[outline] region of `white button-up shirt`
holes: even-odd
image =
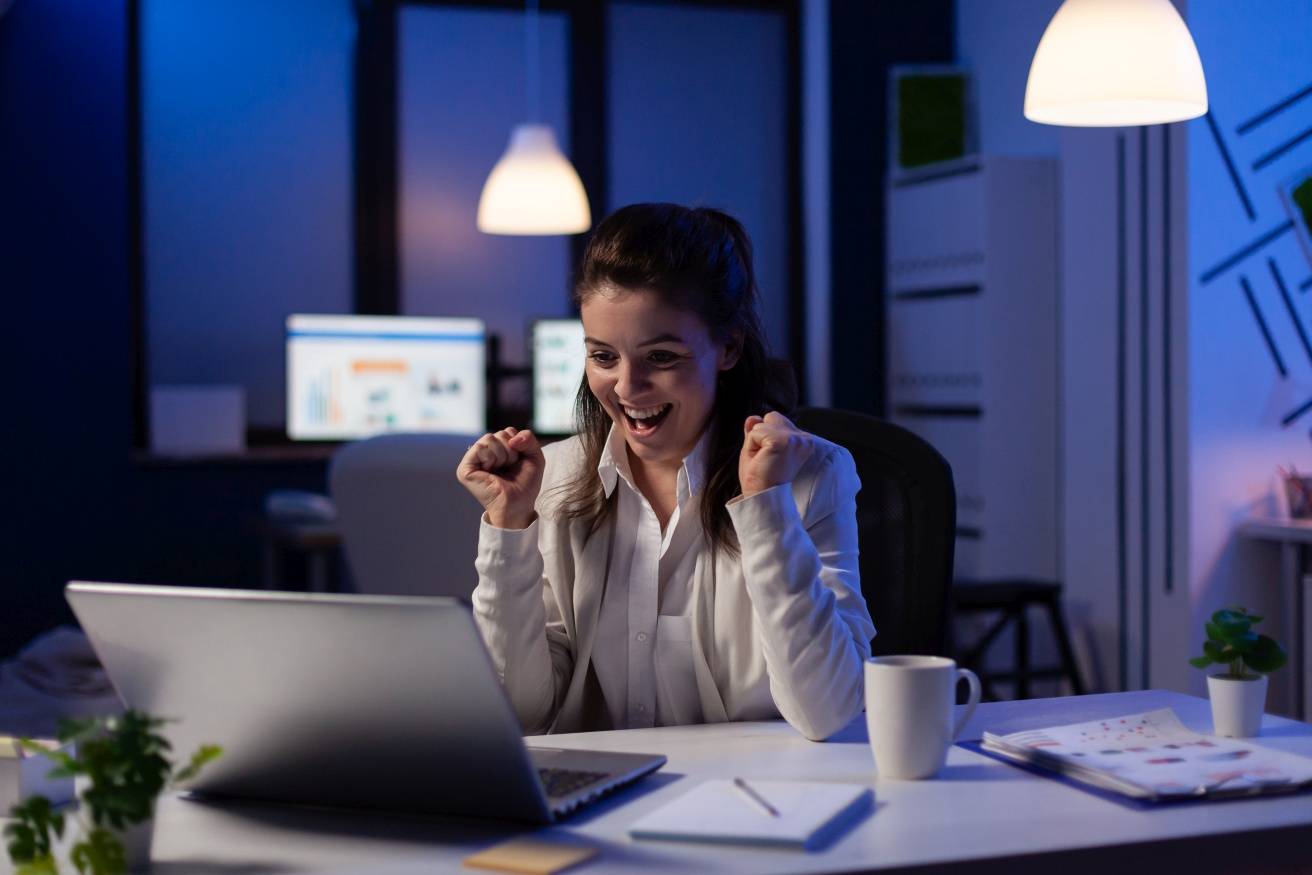
[[[676,507],[663,533],[654,510],[635,484],[623,435],[613,427],[597,468],[607,497],[618,491],[615,535],[598,622],[595,669],[613,724],[637,728],[658,725],[678,725],[703,722],[693,665],[690,606],[693,571],[703,535],[700,519],[700,495],[704,482],[707,435],[702,437],[677,474]]]
[[[578,437],[544,447],[546,464],[534,522],[524,530],[497,529],[483,519],[476,564],[480,581],[472,596],[474,616],[495,669],[526,732],[566,732],[675,723],[784,718],[809,738],[825,738],[859,715],[863,702],[863,665],[874,630],[860,590],[855,498],[860,485],[850,453],[817,437],[813,452],[792,481],[726,504],[740,549],[712,551],[701,528],[698,501],[705,465],[697,449],[683,462],[677,511],[662,534],[653,512],[622,472],[628,457],[612,432],[609,459],[599,467],[603,488],[618,501],[615,512],[598,524],[561,513],[562,490],[581,474],[585,456]]]

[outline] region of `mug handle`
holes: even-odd
[[[953,733],[953,742],[957,739],[965,725],[973,715],[980,701],[981,695],[981,687],[979,679],[974,672],[966,668],[958,668],[956,673],[958,684],[963,677],[968,683],[970,690],[969,696],[963,713],[956,723]]]

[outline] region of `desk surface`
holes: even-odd
[[[600,846],[602,857],[578,872],[855,872],[932,865],[981,871],[1090,871],[1128,864],[1137,872],[1156,859],[1190,866],[1190,871],[1222,871],[1250,858],[1276,868],[1312,858],[1312,795],[1183,804],[1141,811],[954,746],[939,780],[914,782],[881,780],[875,774],[861,719],[828,744],[809,743],[781,721],[563,735],[532,740],[561,747],[666,753],[669,765],[637,786],[544,833]],[[435,821],[246,805],[219,806],[170,797],[160,804],[152,873],[369,872],[396,875],[459,871],[462,857],[521,831],[510,825],[471,821]],[[733,776],[870,783],[877,799],[874,812],[819,853],[631,840],[625,831],[637,818],[686,792],[702,779]],[[1006,732],[1170,707],[1194,730],[1211,730],[1207,700],[1170,692],[1147,691],[981,705],[962,737],[976,740],[984,729]],[[1260,744],[1312,756],[1312,726],[1267,716]],[[1233,841],[1238,835],[1266,831],[1255,841]]]
[[[1244,536],[1256,539],[1289,542],[1312,543],[1312,519],[1282,519],[1259,517],[1244,519],[1237,527],[1238,532]]]

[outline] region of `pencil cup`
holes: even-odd
[[[979,703],[981,690],[977,676],[970,669],[958,668],[953,660],[935,656],[887,656],[868,659],[864,666],[867,728],[877,771],[881,777],[900,779],[921,779],[933,777],[945,764],[948,749]],[[963,677],[970,686],[969,699],[961,716],[953,722],[956,686]]]

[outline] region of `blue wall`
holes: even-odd
[[[522,237],[483,234],[476,229],[477,206],[485,179],[506,148],[512,127],[526,120],[524,39],[525,15],[519,10],[488,10],[411,6],[400,10],[398,25],[398,131],[400,215],[401,311],[409,315],[472,316],[487,320],[489,330],[502,336],[502,361],[524,364],[528,319],[569,315],[570,241],[566,236]],[[539,17],[541,121],[552,126],[563,151],[569,156],[568,25],[562,13],[544,13]],[[593,202],[594,222],[602,206]]]
[[[723,208],[742,221],[753,240],[755,268],[762,293],[763,321],[775,355],[788,355],[788,238],[787,69],[787,33],[782,15],[741,9],[707,9],[616,2],[608,14],[609,71],[608,75],[610,208],[641,201],[667,201]]]
[[[6,561],[0,581],[0,657],[67,614],[62,597],[62,583],[73,577],[167,582],[248,584],[256,582],[260,556],[244,523],[258,508],[265,491],[276,486],[321,487],[323,466],[152,469],[132,463],[133,325],[128,279],[128,188],[126,134],[126,3],[121,0],[24,0],[0,20],[0,248],[11,321],[6,351],[10,361],[4,439],[6,516],[0,548]]]
[[[150,384],[228,383],[246,386],[247,420],[251,425],[280,428],[284,421],[284,324],[288,312],[341,313],[352,309],[351,103],[355,18],[352,0],[141,0],[143,164],[149,367]]]
[[[1294,631],[1279,599],[1280,574],[1275,548],[1234,538],[1234,523],[1253,513],[1269,514],[1277,464],[1312,470],[1312,415],[1281,422],[1312,398],[1312,353],[1298,331],[1312,331],[1312,301],[1300,285],[1312,279],[1312,249],[1301,247],[1294,232],[1285,231],[1229,268],[1217,273],[1216,267],[1290,220],[1277,192],[1280,185],[1295,175],[1312,175],[1312,138],[1305,138],[1268,162],[1264,158],[1312,129],[1312,94],[1241,134],[1242,124],[1312,85],[1312,4],[1304,0],[1268,0],[1259,5],[1216,0],[1190,0],[1188,21],[1203,61],[1215,134],[1205,119],[1189,122],[1189,249],[1191,590],[1195,600],[1194,635],[1201,636],[1202,618],[1222,605],[1239,601],[1272,618],[1266,632],[1287,639]],[[1272,680],[1273,689],[1287,685],[1295,674],[1287,669]],[[1281,293],[1272,265],[1284,282],[1290,302]],[[1253,307],[1271,333],[1269,347]],[[1225,164],[1226,155],[1234,165],[1234,178]]]

